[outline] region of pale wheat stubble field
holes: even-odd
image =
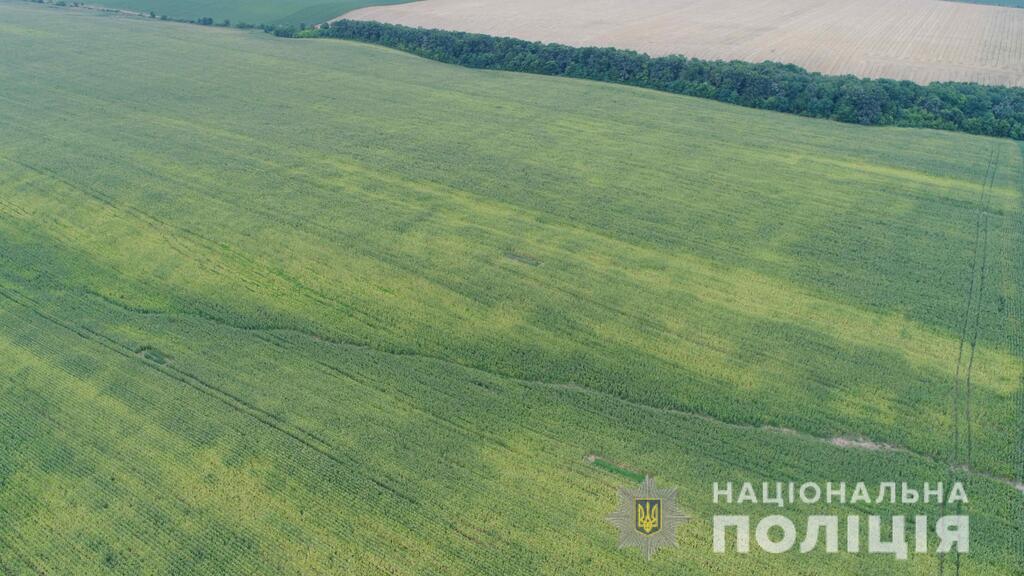
[[[922,83],[933,81],[972,81],[989,84],[1024,85],[1024,10],[1020,9],[932,0],[655,0],[517,0],[427,0],[408,4],[372,7],[351,12],[345,18],[373,20],[406,25],[467,31],[580,46],[610,46],[632,49],[653,55],[680,54],[694,58],[758,61],[770,60],[796,64],[823,73],[906,79]]]

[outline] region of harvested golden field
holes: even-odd
[[[906,79],[922,83],[934,81],[971,81],[988,84],[1024,85],[1024,10],[935,0],[650,0],[563,0],[553,4],[550,0],[427,0],[408,4],[365,8],[346,14],[345,18],[383,21],[396,24],[458,30],[581,46],[610,46],[637,50],[654,55],[680,54],[692,57],[758,62],[768,60],[792,63],[823,73]]]

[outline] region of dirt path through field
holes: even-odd
[[[408,4],[365,8],[349,13],[346,18],[483,33],[580,46],[611,46],[632,49],[655,55],[677,54],[708,59],[791,62],[822,73],[906,79],[922,83],[939,80],[972,81],[990,84],[1024,85],[1024,9],[928,0],[678,0],[518,0],[425,0]]]

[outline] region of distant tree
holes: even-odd
[[[297,30],[291,26],[277,26],[263,25],[262,28],[266,31],[271,33],[279,37],[286,37],[291,38],[297,36]]]

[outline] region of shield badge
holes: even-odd
[[[662,508],[660,499],[653,499],[649,498],[643,499],[635,499],[636,507],[636,518],[635,527],[637,531],[644,535],[651,535],[657,533],[662,527],[661,515]]]
[[[619,508],[607,519],[619,529],[619,548],[636,547],[641,549],[644,558],[650,560],[657,549],[676,545],[676,531],[680,524],[688,520],[688,517],[680,513],[676,504],[676,489],[658,489],[653,478],[647,476],[642,484],[636,489],[619,488]]]

